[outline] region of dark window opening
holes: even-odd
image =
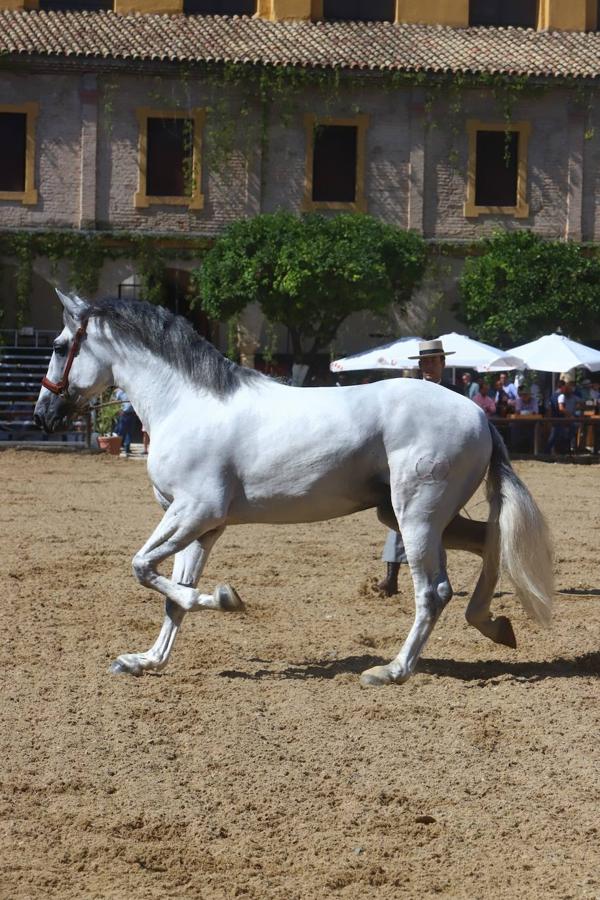
[[[332,202],[354,202],[356,197],[357,138],[358,132],[357,126],[344,126],[332,125],[318,127],[315,134],[313,157],[313,201]]]
[[[476,143],[476,177],[475,206],[515,207],[517,203],[519,132],[478,131]]]
[[[324,0],[323,18],[327,20],[366,21],[395,21],[395,0]]]
[[[142,298],[143,286],[142,282],[134,279],[133,281],[122,282],[118,286],[118,299],[135,300],[139,300]]]
[[[596,31],[600,31],[600,0],[597,0],[596,7]]]
[[[49,11],[92,11],[113,10],[113,0],[39,0],[39,9]]]
[[[211,15],[236,15],[253,16],[256,10],[256,0],[184,0],[183,8],[184,14]]]
[[[147,158],[146,191],[147,196],[163,196],[172,197],[187,196],[192,193],[192,174],[194,123],[192,119],[178,118],[147,118]]]
[[[26,143],[27,125],[27,117],[25,113],[0,113],[0,191],[11,192],[23,192],[25,188]]]
[[[474,26],[490,26],[536,28],[537,24],[537,0],[470,0],[469,9],[469,25]]]

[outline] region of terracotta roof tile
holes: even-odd
[[[424,71],[439,73],[480,73],[546,77],[597,78],[600,74],[600,33],[537,32],[529,29],[505,28],[452,28],[438,26],[348,22],[270,22],[256,18],[216,16],[118,15],[111,12],[5,11],[0,11],[0,52],[23,57],[103,58],[114,60],[182,62],[232,62],[373,71]]]

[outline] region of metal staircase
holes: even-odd
[[[37,339],[24,346],[16,338],[12,345],[0,345],[0,442],[42,442],[83,443],[85,435],[84,422],[74,422],[73,430],[63,434],[50,436],[44,434],[34,425],[33,418],[34,407],[39,393],[41,380],[47,370],[52,350],[47,346],[39,346]]]

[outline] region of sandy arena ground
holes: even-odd
[[[205,573],[205,587],[229,580],[247,603],[247,616],[205,612],[188,616],[166,672],[138,679],[108,674],[109,661],[121,652],[148,649],[162,621],[162,598],[136,585],[129,564],[159,518],[142,460],[10,451],[0,453],[0,535],[4,636],[1,659],[0,897],[4,900],[48,898],[233,898],[297,900],[328,898],[600,898],[600,467],[515,464],[550,520],[556,543],[557,602],[554,628],[547,633],[527,620],[504,582],[494,607],[511,615],[519,643],[517,652],[495,646],[464,622],[465,601],[475,582],[478,562],[465,554],[449,554],[455,597],[438,624],[414,678],[405,685],[366,690],[358,685],[359,671],[395,655],[413,616],[412,588],[403,567],[400,598],[381,600],[373,591],[384,533],[372,511],[330,523],[305,526],[231,528],[217,544]],[[479,496],[469,506],[473,515],[487,515]]]

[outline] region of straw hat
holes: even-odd
[[[437,356],[445,356],[452,355],[456,351],[445,351],[441,340],[431,340],[427,341],[423,341],[419,343],[419,352],[418,356],[407,357],[410,359],[422,359]]]

